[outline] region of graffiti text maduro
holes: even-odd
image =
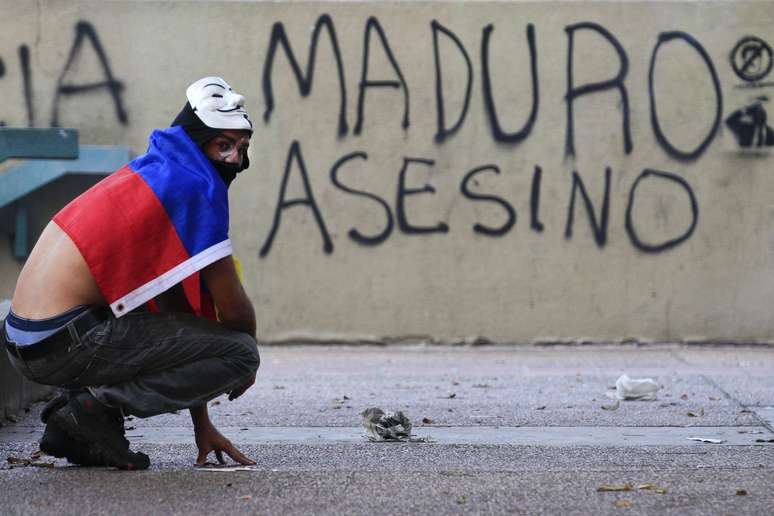
[[[702,155],[718,132],[722,117],[722,91],[714,63],[700,42],[688,33],[681,31],[669,31],[658,34],[651,53],[647,85],[650,102],[650,120],[655,139],[663,150],[672,158],[683,161],[694,161]],[[604,26],[591,22],[580,22],[563,27],[567,37],[566,84],[564,99],[566,105],[565,154],[570,157],[576,155],[574,105],[581,97],[609,90],[618,92],[620,98],[621,128],[624,154],[630,154],[634,147],[631,132],[629,96],[625,81],[629,72],[629,59],[619,40]],[[656,65],[665,46],[679,42],[687,44],[704,64],[714,92],[715,102],[711,127],[693,148],[681,149],[667,138],[661,121],[654,87]],[[471,98],[475,71],[469,54],[457,34],[433,19],[430,24],[433,46],[433,61],[435,74],[436,124],[435,143],[442,144],[449,140],[465,123]],[[312,93],[318,42],[323,29],[327,33],[336,67],[339,90],[339,110],[337,135],[343,138],[349,134],[346,71],[334,23],[329,15],[323,14],[316,22],[311,37],[305,74],[300,66],[286,33],[283,23],[277,22],[273,27],[263,68],[264,122],[269,123],[276,106],[272,79],[278,49],[283,49],[299,87],[300,94],[305,97]],[[370,16],[364,26],[362,59],[358,89],[356,121],[352,132],[355,136],[363,134],[367,93],[373,89],[390,88],[400,92],[401,128],[406,132],[411,126],[410,87],[393,52],[387,35],[378,18]],[[531,107],[522,124],[506,122],[498,112],[491,79],[490,48],[494,25],[490,24],[482,28],[480,58],[481,88],[487,118],[492,138],[498,143],[514,145],[528,139],[540,111],[540,97],[537,35],[534,25],[528,22],[525,29],[527,51],[530,59],[530,68],[522,73],[531,77]],[[580,32],[589,32],[601,38],[611,47],[618,62],[616,75],[580,85],[575,81],[576,61],[575,38]],[[443,92],[444,66],[439,47],[444,44],[456,49],[466,64],[464,77],[458,74],[451,79],[467,84],[460,113],[448,114]],[[377,46],[384,55],[395,77],[374,79],[369,72],[371,56]],[[449,118],[456,118],[452,124]]]

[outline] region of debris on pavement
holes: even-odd
[[[660,387],[653,379],[649,378],[635,379],[628,376],[625,372],[616,382],[616,390],[615,397],[620,400],[652,400],[656,399],[656,392]]]
[[[703,417],[705,414],[704,409],[702,406],[698,411],[694,412],[695,411],[689,411],[687,412],[687,416],[692,417]]]
[[[774,438],[765,439],[763,438],[758,438],[754,441],[760,443],[774,443]]]
[[[656,392],[660,387],[652,378],[643,378],[639,379],[631,378],[625,372],[617,380],[615,386],[615,393],[608,393],[608,396],[613,398],[614,402],[608,405],[602,405],[601,408],[608,411],[615,411],[619,409],[621,400],[656,400]]]
[[[376,407],[365,409],[361,414],[362,418],[362,425],[366,431],[366,435],[370,441],[405,441],[411,437],[411,433],[412,425],[408,417],[405,416],[402,411],[385,411]]]
[[[623,484],[606,484],[598,487],[596,492],[615,492],[628,491],[632,491],[633,487],[630,483],[625,483]]]
[[[252,500],[252,495],[243,495],[245,496],[240,496],[239,499],[242,500],[247,501]]]
[[[639,490],[648,490],[653,491],[660,494],[665,494],[669,491],[665,488],[659,488],[656,484],[652,483],[643,483],[645,484],[640,484],[635,487]]]
[[[748,494],[746,490],[744,489],[739,489],[737,490],[736,491],[736,496],[744,496]]]
[[[621,484],[604,484],[596,489],[597,492],[627,492],[635,490],[646,490],[653,491],[660,494],[664,494],[669,491],[665,488],[658,487],[656,483],[646,483],[638,484],[635,486],[629,483],[625,483]]]
[[[617,500],[614,504],[617,508],[631,508],[633,504],[632,505],[632,501],[625,499],[619,499],[621,500]]]
[[[720,444],[725,442],[725,440],[721,439],[706,438],[698,437],[688,437],[687,439],[692,441],[696,441],[705,443],[716,444]]]
[[[51,462],[40,461],[35,459],[39,458],[39,454],[38,457],[29,458],[19,458],[11,456],[7,457],[7,461],[10,465],[15,466],[22,466],[26,467],[28,466],[46,468],[54,468],[55,464]]]
[[[433,424],[434,422],[435,421],[431,418],[429,417],[425,417],[422,419],[422,423],[425,424]]]

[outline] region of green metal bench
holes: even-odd
[[[0,163],[8,158],[24,158],[29,159],[0,173],[0,209],[15,202],[15,221],[14,256],[19,259],[25,259],[28,255],[28,220],[27,207],[18,201],[27,195],[61,177],[68,174],[85,174],[108,175],[124,165],[130,160],[130,149],[124,146],[110,146],[78,145],[78,132],[73,129],[22,129],[1,127],[0,132]]]

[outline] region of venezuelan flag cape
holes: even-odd
[[[184,280],[185,291],[196,313],[201,313],[198,271],[219,259],[232,254],[232,245],[228,235],[229,220],[227,188],[204,154],[179,126],[155,131],[150,135],[148,152],[109,176],[75,199],[58,213],[53,220],[72,240],[79,249],[98,285],[116,317],[120,317]]]

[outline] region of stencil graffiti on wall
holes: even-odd
[[[748,36],[741,39],[733,48],[730,55],[731,66],[738,77],[744,81],[750,83],[757,83],[766,77],[772,69],[772,50],[769,44],[760,38],[752,36]]]
[[[764,107],[764,102],[768,102],[768,97],[764,96],[760,96],[751,104],[735,111],[726,119],[725,123],[733,133],[740,147],[745,148],[757,148],[774,146],[774,130],[767,124],[768,120],[767,113]]]
[[[757,150],[774,146],[774,131],[770,125],[766,108],[770,96],[761,94],[749,100],[741,107],[733,111],[725,120],[725,124],[731,131],[737,143],[742,150]],[[767,89],[773,87],[774,83],[766,81],[770,74],[774,65],[771,46],[761,38],[754,36],[745,36],[738,41],[730,52],[730,65],[737,77],[744,82],[736,87],[746,89]]]

